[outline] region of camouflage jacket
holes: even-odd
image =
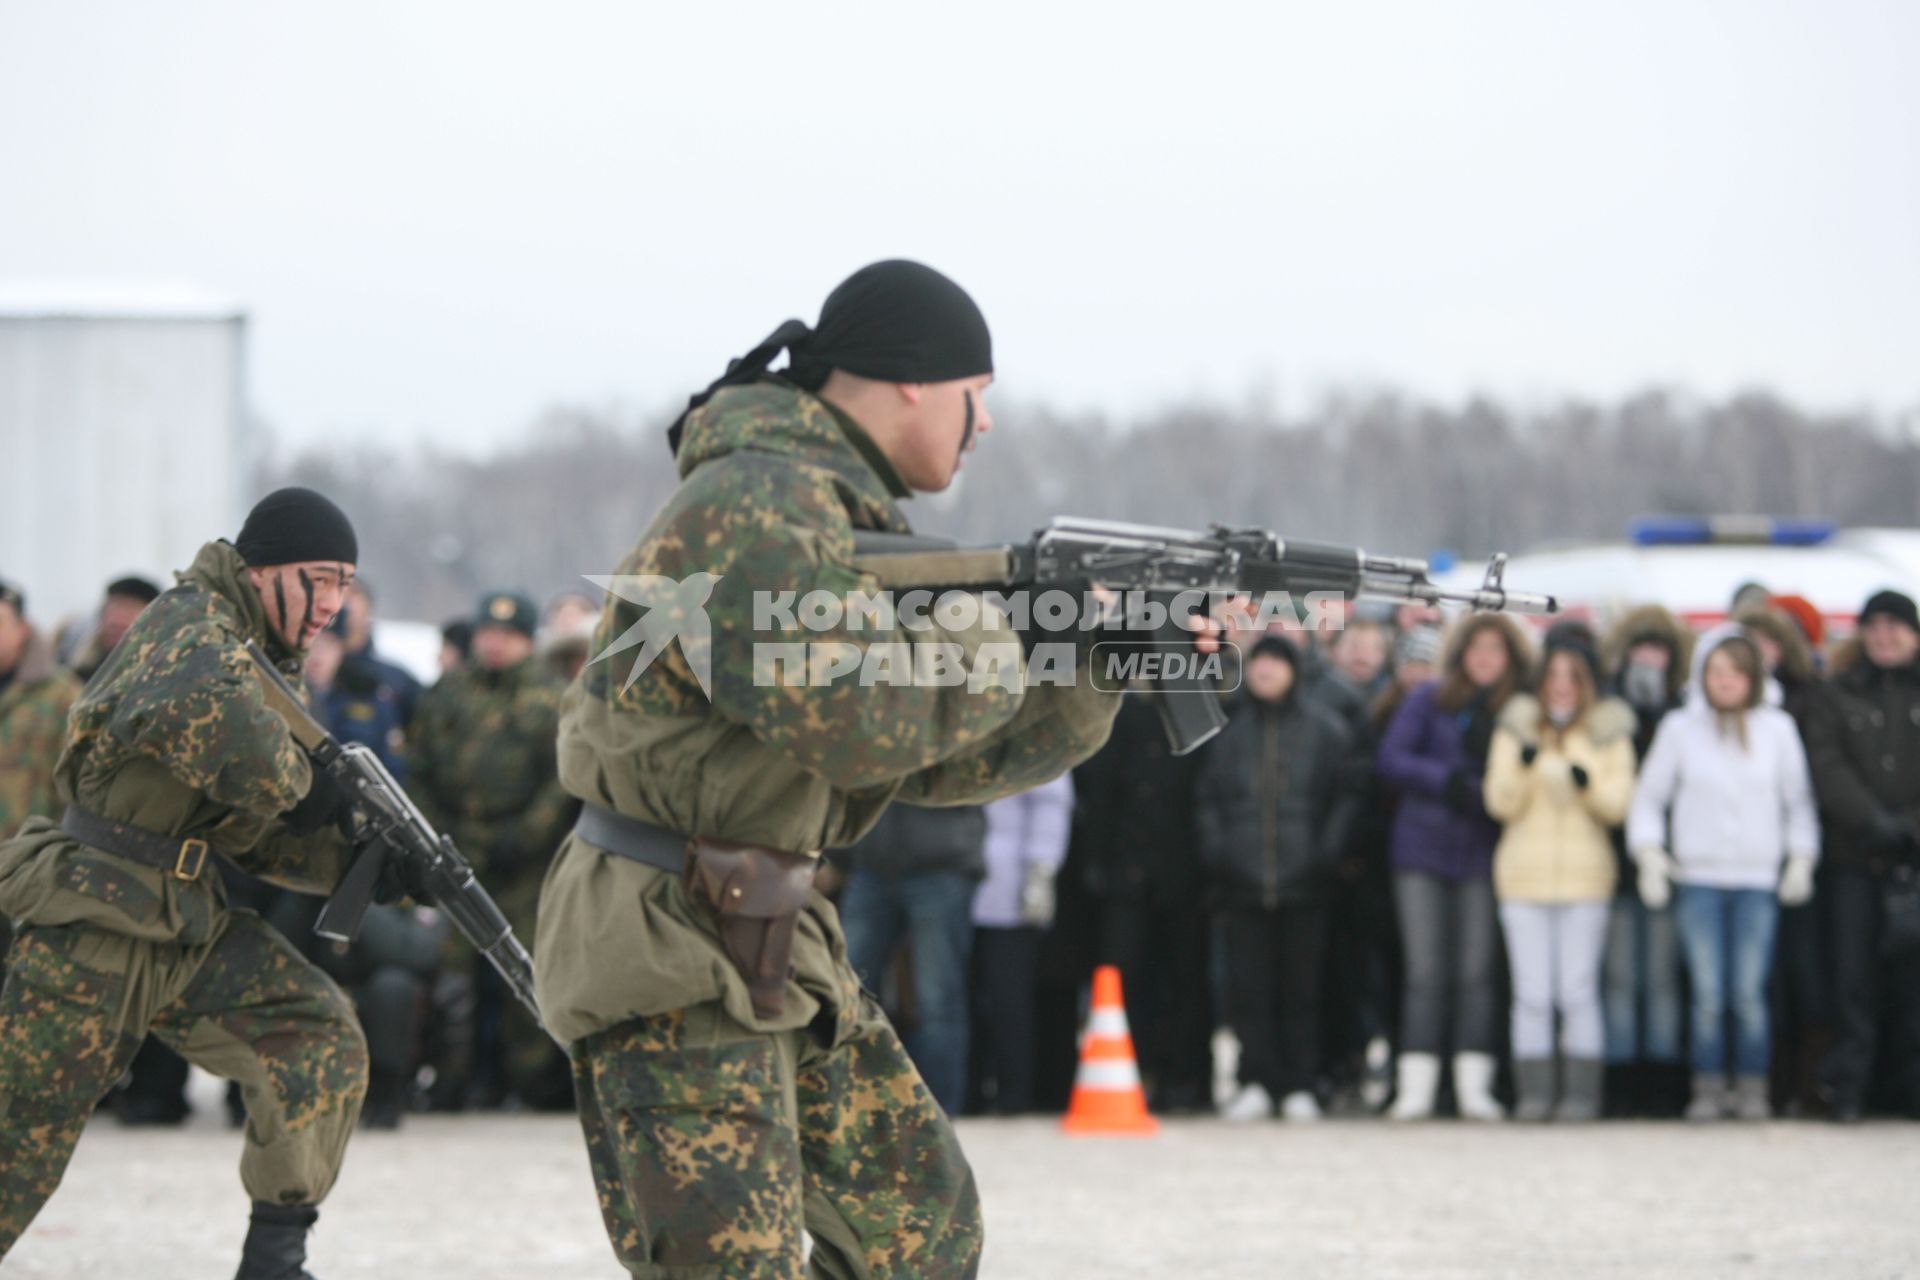
[[[571,821],[575,803],[560,786],[555,765],[555,746],[563,684],[533,658],[497,672],[472,664],[446,676],[423,693],[407,737],[409,790],[424,814],[457,844],[481,874],[511,875],[518,867],[535,863],[543,869]]]
[[[27,644],[11,680],[0,691],[0,839],[14,834],[29,816],[55,816],[61,807],[54,792],[54,769],[66,737],[68,713],[79,694],[80,682],[53,662],[51,647],[37,631],[29,633]]]
[[[590,663],[567,691],[560,725],[559,774],[569,793],[673,830],[806,852],[852,843],[895,798],[929,805],[981,802],[1047,781],[1092,753],[1106,738],[1120,698],[1091,689],[1083,670],[1076,684],[1016,687],[805,681],[790,671],[770,683],[755,644],[794,639],[755,616],[756,593],[879,593],[878,582],[852,567],[852,530],[909,531],[896,502],[910,492],[879,447],[844,413],[779,379],[723,390],[688,418],[678,460],[682,482],[617,572],[683,581],[698,573],[719,575],[704,606],[706,628],[676,626],[677,638],[635,673],[634,651]],[[712,920],[689,903],[677,878],[570,838],[547,875],[535,941],[539,995],[549,1026],[566,1042],[624,1020],[718,999],[741,1021],[767,1030],[804,1025],[825,1007],[843,1022],[858,1013],[858,995],[832,908],[817,895],[798,925],[784,1017],[759,1020],[717,944]],[[1022,663],[1018,638],[1002,612],[982,600],[970,628],[934,626],[913,641],[957,646],[971,659],[990,643]],[[603,653],[640,621],[643,610],[615,595],[600,622],[593,649]],[[839,626],[806,632],[806,639],[865,651],[884,635],[843,620]],[[703,660],[710,672],[711,699],[694,674]]]
[[[291,678],[298,679],[300,657],[273,637],[260,601],[233,546],[223,541],[206,544],[176,585],[145,610],[76,702],[55,774],[60,797],[116,821],[174,835],[198,835],[242,869],[290,888],[321,893],[336,883],[348,853],[346,841],[333,830],[298,838],[279,820],[311,787],[311,767],[263,696],[243,645],[258,641]],[[193,944],[206,940],[225,897],[220,877],[211,864],[193,881],[77,843],[40,817],[0,847],[0,911],[18,920],[50,925],[84,921],[137,937]]]

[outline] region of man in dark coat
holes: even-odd
[[[1277,1102],[1287,1119],[1314,1119],[1320,1114],[1314,1086],[1318,1065],[1320,981],[1334,864],[1344,849],[1351,817],[1350,737],[1339,719],[1297,688],[1298,653],[1291,641],[1271,633],[1252,646],[1244,667],[1245,694],[1199,767],[1195,803],[1199,853],[1211,880],[1227,944],[1229,1016],[1241,1043],[1240,1092],[1224,1111],[1228,1119],[1247,1120],[1269,1116]]]
[[[1891,888],[1920,874],[1920,614],[1910,596],[1885,590],[1869,599],[1861,612],[1857,650],[1840,656],[1831,685],[1832,697],[1821,702],[1806,727],[1808,755],[1828,839],[1825,852],[1832,865],[1826,889],[1834,947],[1836,1041],[1824,1064],[1824,1082],[1836,1120],[1853,1121],[1862,1115],[1880,1036],[1880,1006],[1890,1004],[1896,1047],[1895,1082],[1907,1113],[1920,1118],[1920,945],[1896,946],[1882,902]]]

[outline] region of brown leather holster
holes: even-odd
[[[747,985],[755,1013],[764,1019],[783,1014],[785,985],[790,973],[791,950],[797,917],[811,890],[819,859],[760,846],[704,838],[690,841],[684,871],[685,887],[690,897],[714,913],[723,947]]]

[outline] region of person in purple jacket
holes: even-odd
[[[1063,775],[1032,789],[986,805],[985,878],[975,892],[972,908],[974,925],[974,1092],[981,1108],[1000,1114],[1020,1114],[1033,1109],[1036,983],[1041,943],[1054,914],[1054,879],[1065,857],[1072,824],[1074,793],[1070,775]]]
[[[1492,1092],[1499,1011],[1496,1007],[1495,960],[1499,934],[1490,863],[1501,830],[1484,809],[1481,791],[1494,724],[1505,702],[1526,682],[1530,645],[1518,625],[1502,614],[1470,615],[1454,631],[1440,678],[1410,692],[1388,725],[1377,755],[1377,774],[1400,797],[1389,841],[1396,910],[1403,938],[1405,976],[1394,1120],[1431,1117],[1443,1054],[1452,1049],[1455,1100],[1462,1118],[1495,1121],[1505,1117]]]

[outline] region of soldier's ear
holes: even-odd
[[[927,391],[927,383],[897,383],[893,385],[904,402],[910,405],[917,406],[923,402]]]

